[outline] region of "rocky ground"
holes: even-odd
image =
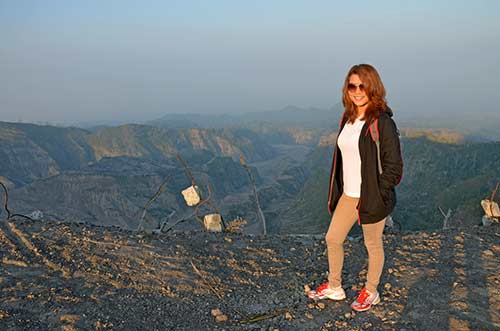
[[[325,243],[320,236],[248,236],[230,233],[184,232],[159,236],[142,235],[116,228],[97,227],[86,224],[21,221],[10,222],[0,221],[0,330],[338,330],[491,330],[500,328],[500,226],[476,227],[429,233],[385,234],[386,264],[380,287],[382,301],[369,312],[353,313],[349,306],[366,277],[366,252],[361,240],[356,239],[346,242],[344,284],[349,300],[337,302],[327,300],[314,302],[305,297],[304,286],[314,287],[326,279],[327,261],[325,254]]]

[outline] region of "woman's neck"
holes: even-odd
[[[363,118],[367,108],[368,107],[368,103],[365,104],[357,107],[357,117],[359,118]]]

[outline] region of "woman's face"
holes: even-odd
[[[348,87],[347,85],[348,93],[350,99],[357,107],[361,107],[367,105],[369,101],[369,99],[366,93],[363,83],[360,78],[357,74],[352,74],[349,78]]]

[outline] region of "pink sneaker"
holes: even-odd
[[[345,292],[341,286],[334,288],[330,288],[328,282],[322,284],[315,290],[313,290],[309,291],[307,295],[309,298],[317,300],[327,298],[333,300],[342,300],[346,298]]]
[[[380,301],[380,297],[378,292],[376,291],[373,293],[369,292],[365,287],[359,294],[358,298],[351,304],[351,308],[356,311],[366,311],[370,309],[372,305],[377,305]]]

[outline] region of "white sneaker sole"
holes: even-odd
[[[329,299],[331,300],[338,301],[346,299],[346,296],[344,292],[343,295],[338,296],[332,295],[322,295],[322,296],[314,294],[310,295],[308,295],[309,298],[315,300]]]
[[[338,301],[346,299],[346,295],[345,294],[342,296],[332,296],[326,295],[325,298],[336,301]]]

